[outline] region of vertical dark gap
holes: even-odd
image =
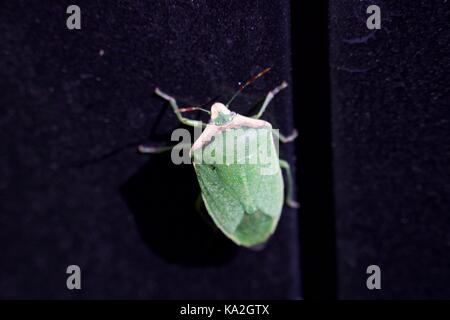
[[[336,254],[332,164],[331,121],[329,60],[328,39],[328,3],[324,1],[302,1],[292,1],[292,39],[295,121],[299,131],[298,148],[298,172],[299,198],[301,203],[300,216],[300,230],[301,264],[303,293],[304,299],[336,299]]]

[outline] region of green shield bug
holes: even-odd
[[[283,136],[273,129],[270,123],[260,119],[270,102],[278,92],[287,87],[287,82],[283,83],[268,93],[258,112],[249,118],[231,111],[228,106],[245,87],[270,70],[268,67],[242,85],[236,93],[226,105],[218,102],[213,104],[210,111],[197,107],[179,108],[175,99],[157,88],[154,93],[168,101],[179,121],[185,125],[204,129],[191,147],[189,154],[197,176],[201,191],[201,197],[208,213],[217,227],[230,239],[239,245],[251,248],[261,246],[268,240],[275,230],[279,220],[284,202],[290,207],[298,207],[298,203],[293,200],[293,182],[289,164],[278,157],[278,141],[285,143],[293,141],[297,136],[296,129],[290,136]],[[200,109],[210,114],[210,120],[208,124],[184,117],[181,113]],[[143,153],[157,153],[171,150],[174,146],[159,148],[140,145],[138,150]],[[283,176],[281,170],[286,170],[287,188],[285,197]]]

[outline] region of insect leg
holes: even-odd
[[[169,146],[155,147],[144,145],[140,145],[138,146],[138,150],[140,153],[147,154],[156,154],[165,152],[170,151],[174,148],[176,147],[179,148],[183,148],[187,147],[190,148],[192,144],[188,144],[184,143],[186,144],[180,144]]]
[[[288,162],[280,159],[279,162],[280,163],[280,167],[286,171],[287,182],[287,186],[286,203],[289,207],[294,208],[298,208],[300,207],[299,203],[294,200],[293,197],[293,180],[291,171],[290,166]]]
[[[274,130],[273,133],[274,136],[279,139],[280,142],[285,143],[289,143],[295,140],[298,136],[298,132],[295,128],[290,135],[286,136],[285,136],[281,134],[277,131]]]
[[[269,92],[266,97],[260,109],[257,113],[251,117],[254,118],[258,119],[262,116],[265,111],[265,110],[269,104],[276,94],[277,94],[283,89],[287,87],[287,83],[283,81],[281,85],[278,86]]]
[[[194,127],[201,127],[206,126],[202,121],[194,120],[183,117],[180,111],[176,101],[175,98],[172,97],[164,93],[158,88],[155,88],[155,93],[162,98],[168,101],[177,117],[180,122],[186,125]]]

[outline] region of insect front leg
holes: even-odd
[[[280,165],[280,167],[286,171],[287,182],[286,203],[289,207],[294,208],[299,208],[300,204],[294,200],[293,195],[293,180],[291,171],[290,166],[288,162],[280,159],[279,161]]]
[[[155,93],[162,98],[168,101],[173,110],[177,117],[180,122],[188,126],[197,127],[203,127],[207,125],[202,122],[203,121],[193,120],[182,116],[176,101],[175,98],[164,93],[158,88],[155,88]]]
[[[251,117],[254,118],[258,119],[262,116],[266,109],[269,104],[276,94],[277,94],[282,90],[287,87],[287,84],[284,80],[281,85],[278,86],[269,92],[266,97],[260,109],[257,113]]]

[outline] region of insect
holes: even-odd
[[[293,200],[293,180],[289,164],[284,160],[279,159],[274,143],[278,141],[285,143],[293,141],[297,136],[296,130],[288,136],[283,136],[273,129],[270,123],[260,119],[272,99],[283,89],[287,87],[288,83],[284,82],[268,93],[256,114],[250,117],[243,116],[230,110],[229,105],[245,87],[270,70],[268,67],[242,85],[227,104],[217,102],[213,104],[210,111],[197,107],[179,108],[176,99],[156,88],[155,93],[169,103],[179,121],[185,125],[204,129],[190,149],[190,154],[201,190],[201,197],[208,213],[217,227],[230,239],[236,244],[250,248],[262,246],[270,237],[276,229],[282,210],[284,201],[289,207],[298,207],[298,203]],[[205,161],[204,153],[214,154],[216,160],[223,156],[223,148],[218,146],[221,139],[229,139],[233,139],[234,145],[243,147],[245,152],[238,155],[232,150],[234,162]],[[209,124],[184,117],[181,113],[200,110],[210,114]],[[143,153],[157,153],[170,150],[173,146],[158,148],[141,145],[138,150]],[[265,150],[270,154],[266,159],[266,163],[247,161],[256,158]],[[284,183],[281,169],[286,171],[287,183],[286,198],[284,194]],[[268,173],[262,171],[268,165],[275,169]],[[263,130],[270,132],[270,135],[260,135]],[[258,135],[264,138],[257,139]]]

